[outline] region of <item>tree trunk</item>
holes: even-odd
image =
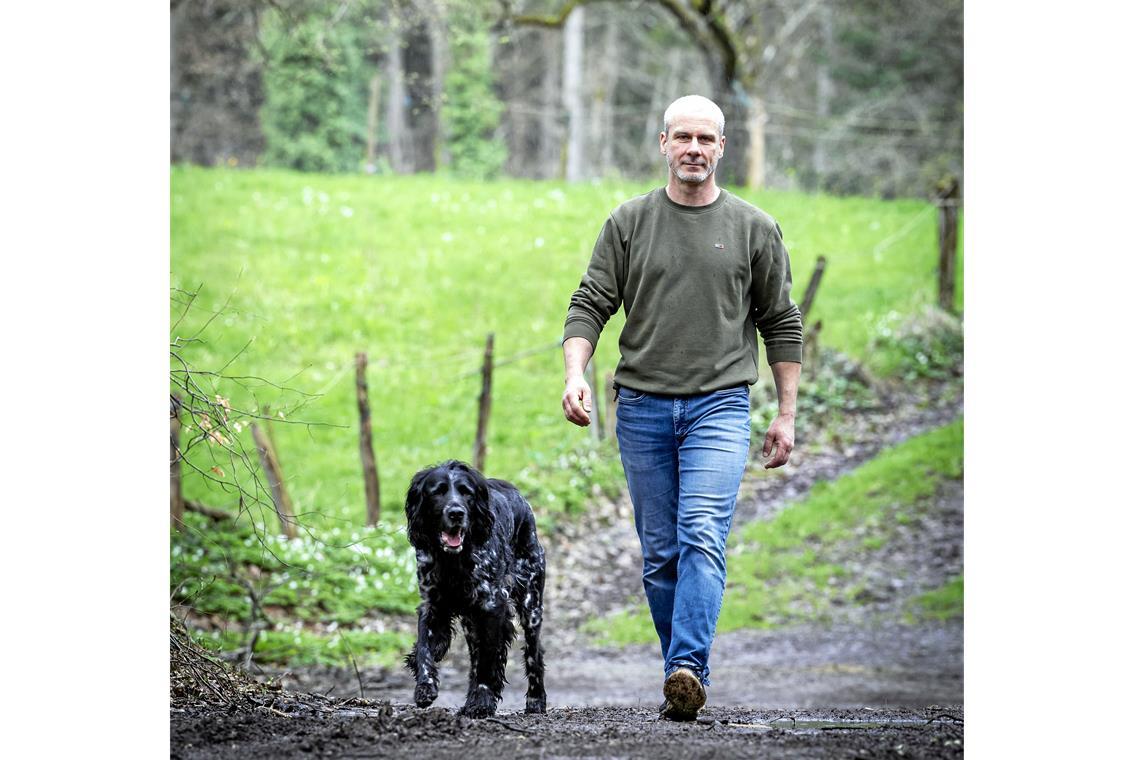
[[[568,118],[568,128],[566,148],[565,179],[570,182],[576,182],[584,179],[584,128],[585,124],[582,103],[582,56],[584,37],[584,9],[579,5],[570,14],[563,28],[564,43],[563,56],[563,104]]]
[[[372,423],[369,402],[366,372],[367,366],[367,356],[363,351],[356,354],[356,384],[358,407],[360,422],[360,453],[365,484],[367,525],[374,526],[378,523],[380,512],[380,487],[372,439]]]
[[[768,117],[762,101],[754,97],[750,102],[747,112],[748,130],[749,134],[748,157],[747,186],[751,189],[761,189],[765,183],[765,127]]]
[[[614,166],[614,150],[617,140],[613,120],[613,104],[619,64],[618,35],[619,25],[611,20],[606,25],[601,56],[591,61],[591,69],[596,71],[598,82],[593,89],[594,93],[591,114],[590,145],[601,145],[601,153],[599,162],[602,172],[594,171],[588,172],[592,176],[599,176]]]
[[[380,104],[382,92],[382,85],[383,77],[380,71],[376,71],[370,82],[369,92],[367,133],[365,167],[367,173],[372,174],[376,172],[377,147],[380,116]]]
[[[831,104],[834,94],[834,86],[831,76],[831,61],[834,55],[833,11],[830,4],[824,3],[819,9],[821,44],[823,57],[817,66],[816,115],[818,120],[817,133],[812,152],[812,164],[816,188],[821,188],[828,171],[828,148],[824,127],[831,112]]]
[[[663,119],[664,111],[672,100],[670,88],[673,87],[682,70],[682,59],[681,50],[674,48],[669,51],[667,68],[663,76],[656,79],[654,83],[654,92],[649,104],[649,111],[646,118],[646,137],[652,146],[656,146],[658,142],[658,135],[663,129]]]
[[[433,12],[428,20],[431,48],[432,104],[437,124],[436,131],[437,139],[433,159],[434,167],[450,166],[450,158],[445,137],[445,126],[442,121],[442,108],[445,79],[448,71],[450,54],[446,29],[445,10],[437,3],[433,3]],[[492,45],[492,54],[496,46]]]
[[[557,43],[562,37],[555,32],[543,30],[542,34],[546,35],[545,46],[542,107],[539,126],[540,137],[539,152],[539,163],[541,167],[537,178],[555,178],[561,176],[561,136],[563,132],[560,119],[561,109],[559,102],[559,86],[560,78],[559,49]]]
[[[734,89],[732,84],[714,78],[712,81],[717,82],[711,99],[719,105],[725,117],[725,134],[726,138],[725,153],[719,163],[715,178],[720,186],[733,185],[743,186],[747,184],[751,157],[750,148],[752,141],[751,109],[749,100],[738,88]]]
[[[411,16],[403,38],[406,49],[402,57],[402,63],[408,107],[406,130],[405,160],[408,172],[432,172],[435,168],[438,117],[433,96],[434,90],[432,66],[434,55],[429,24],[421,9]]]
[[[388,152],[389,162],[393,171],[400,173],[407,171],[406,154],[404,148],[405,136],[404,105],[406,94],[403,78],[403,71],[401,43],[401,37],[397,27],[393,27],[389,34],[386,62],[386,78],[389,85],[386,110],[386,124],[388,136]]]
[[[169,121],[169,135],[172,161],[174,157],[174,148],[177,136],[176,129],[180,114],[176,113],[175,104],[180,96],[181,86],[181,73],[179,49],[177,43],[183,2],[177,2],[171,4],[169,26],[169,89],[172,115]]]

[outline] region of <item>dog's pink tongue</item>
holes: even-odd
[[[440,535],[448,546],[453,548],[458,547],[462,544],[462,538],[460,534],[451,535],[444,532]]]

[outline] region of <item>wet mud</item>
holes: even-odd
[[[413,758],[463,757],[468,758],[652,757],[719,758],[962,758],[962,709],[936,706],[922,709],[780,710],[722,707],[707,708],[696,723],[676,723],[658,719],[654,708],[640,707],[557,708],[540,717],[507,712],[493,719],[469,720],[443,708],[416,709],[403,704],[356,708],[356,714],[321,716],[225,713],[192,709],[171,714],[171,756],[175,758],[280,758],[284,757]]]

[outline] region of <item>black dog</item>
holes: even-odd
[[[508,650],[515,633],[510,607],[517,611],[525,636],[525,669],[528,681],[526,713],[544,713],[546,708],[543,655],[539,637],[542,622],[545,561],[531,508],[515,487],[503,480],[487,479],[464,463],[453,460],[418,472],[413,478],[406,498],[407,535],[417,554],[419,588],[422,601],[418,609],[418,635],[414,648],[404,661],[416,678],[415,705],[426,708],[438,697],[438,664],[450,647],[453,619],[460,619],[471,658],[468,692],[460,715],[483,717],[494,715],[502,695]]]

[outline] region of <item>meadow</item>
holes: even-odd
[[[385,525],[398,530],[406,486],[414,471],[447,458],[470,460],[475,432],[483,348],[487,333],[495,333],[496,368],[486,472],[518,482],[545,523],[582,507],[594,489],[616,494],[623,482],[614,448],[564,421],[559,403],[563,382],[560,338],[568,300],[583,272],[602,222],[610,208],[660,182],[581,184],[516,180],[470,182],[434,176],[327,176],[278,171],[171,167],[171,339],[197,337],[179,352],[193,367],[244,380],[217,379],[215,391],[237,409],[265,409],[283,421],[272,429],[292,499],[303,522],[321,531],[364,525],[364,491],[358,447],[354,354],[367,352],[374,437]],[[828,267],[810,319],[824,321],[821,341],[888,375],[893,357],[872,349],[874,339],[926,309],[935,300],[936,218],[932,205],[920,200],[894,200],[733,190],[779,220],[792,260],[795,298],[801,297],[818,255],[827,256]],[[185,495],[211,506],[233,509],[237,498],[188,475]],[[620,312],[605,329],[596,357],[599,377],[616,365]],[[229,479],[239,477],[212,446],[198,446],[190,459],[203,470],[218,465]]]

